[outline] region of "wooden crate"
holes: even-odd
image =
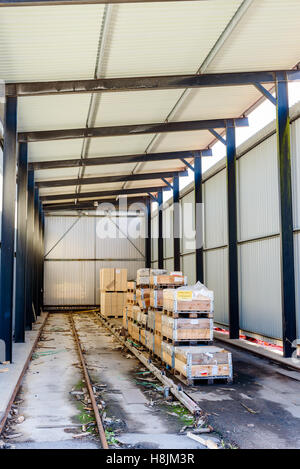
[[[127,307],[124,307],[123,312],[123,318],[122,325],[124,329],[128,330],[128,324],[127,311]]]
[[[114,291],[115,289],[115,269],[113,268],[102,268],[104,269],[100,269],[100,291],[104,292],[107,291]]]
[[[150,292],[150,306],[154,308],[164,307],[163,306],[163,289],[151,289]]]
[[[155,333],[160,334],[161,334],[162,318],[163,313],[162,312],[161,310],[155,310]]]
[[[152,287],[157,286],[164,285],[169,286],[167,285],[180,286],[186,285],[187,281],[187,277],[186,277],[182,275],[151,275],[150,278],[150,284]]]
[[[164,341],[162,341],[161,344],[161,357],[162,361],[168,365],[169,367],[173,369],[175,365],[175,359],[174,350],[174,346],[171,344]]]
[[[145,334],[146,336],[146,344],[145,344],[149,351],[154,352],[154,335],[151,331],[147,330],[146,330]]]
[[[193,319],[187,318],[174,318],[162,315],[161,335],[175,342],[186,341],[213,341],[213,319],[201,318]]]
[[[148,309],[147,323],[147,327],[151,330],[154,331],[155,329],[155,310],[151,309]]]
[[[155,355],[161,358],[162,354],[161,348],[162,346],[162,339],[161,335],[155,334],[154,335],[154,351]]]
[[[163,308],[168,311],[172,311],[176,312],[178,311],[213,312],[213,301],[208,297],[198,294],[191,290],[165,289],[163,292]]]
[[[134,281],[128,281],[127,284],[127,291],[135,291],[136,287],[136,282]]]
[[[150,305],[150,288],[143,288],[141,287],[136,289],[136,300],[138,305],[143,309],[147,309]]]
[[[213,346],[203,346],[199,347],[195,346],[193,347],[174,347],[174,367],[176,371],[189,380],[213,378],[226,378],[230,380],[232,379],[232,358],[231,353],[221,348]]]
[[[122,292],[126,292],[127,290],[127,271],[126,267],[125,269],[116,268],[115,271],[114,287],[115,291]]]
[[[140,327],[140,340],[141,344],[145,346],[146,344],[146,329],[144,327]]]
[[[136,301],[136,295],[134,291],[127,291],[126,298],[128,303],[130,303],[134,304]]]
[[[146,327],[147,321],[147,314],[145,313],[146,312],[141,311],[137,312],[137,322],[141,325],[145,327]]]
[[[140,329],[138,325],[136,323],[132,322],[131,323],[131,334],[130,334],[132,338],[135,342],[140,342]],[[128,330],[129,332],[129,329]]]

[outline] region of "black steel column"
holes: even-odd
[[[202,160],[201,156],[194,158],[194,180],[195,202],[195,231],[196,253],[196,280],[204,284],[204,272],[203,249],[203,216],[202,211],[203,207],[202,190]]]
[[[177,175],[173,177],[173,235],[173,242],[174,264],[174,271],[180,271],[180,214],[179,191],[179,176]]]
[[[42,269],[41,276],[42,274],[41,280],[42,290],[41,294],[42,300],[42,308],[44,305],[44,264],[45,247],[44,242],[45,223],[45,218],[43,210],[42,213]]]
[[[238,279],[238,259],[237,236],[237,207],[236,184],[236,151],[235,130],[234,121],[228,121],[226,131],[227,165],[227,193],[228,215],[228,259],[229,293],[229,335],[231,339],[239,339],[239,302]]]
[[[18,189],[17,196],[17,237],[16,260],[16,277],[15,300],[15,342],[25,342],[25,322],[26,300],[25,286],[26,282],[26,248],[27,226],[27,154],[27,143],[20,143],[19,146],[18,173],[18,181],[17,185]]]
[[[40,313],[43,307],[43,286],[42,282],[43,274],[42,276],[43,266],[43,233],[42,220],[43,216],[42,209],[42,204],[40,201],[39,206],[39,265],[38,269],[39,271],[38,275],[39,295],[39,303]]]
[[[0,299],[0,339],[5,342],[5,352],[7,361],[12,361],[12,341],[13,319],[13,299],[14,255],[15,225],[16,178],[16,170],[17,158],[16,153],[17,131],[17,97],[6,97],[4,121],[4,140],[3,163],[3,191],[1,237],[1,275],[0,286],[1,290]]]
[[[28,194],[27,225],[27,241],[26,264],[26,327],[30,329],[32,328],[33,316],[33,310],[32,306],[33,298],[33,242],[34,220],[34,171],[28,171]]]
[[[39,305],[39,293],[38,276],[39,272],[38,268],[39,252],[39,191],[36,187],[34,197],[34,245],[33,249],[34,253],[33,257],[34,261],[34,283],[33,298],[35,313],[36,317],[40,314]]]
[[[146,201],[145,222],[145,226],[146,224],[145,231],[145,260],[146,268],[151,268],[151,237],[152,239],[151,232],[151,203],[150,198]]]
[[[163,270],[164,266],[164,261],[163,242],[163,213],[162,209],[163,203],[163,193],[161,188],[158,192],[158,268]]]
[[[283,352],[285,357],[291,357],[294,351],[293,342],[296,338],[296,317],[295,294],[294,252],[293,235],[292,187],[291,174],[290,124],[289,115],[288,90],[288,85],[285,73],[276,73],[276,80],[277,106],[277,141],[278,155],[279,177],[280,211],[281,251],[281,274],[282,296],[282,328]]]

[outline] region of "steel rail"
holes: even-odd
[[[121,338],[113,326],[108,323],[101,317],[99,313],[94,312],[93,314],[100,323],[114,335],[120,343],[128,348],[143,364],[143,365],[147,367],[164,386],[164,387],[169,389],[172,394],[196,417],[197,417],[203,412],[196,402],[181,389],[181,387],[178,387],[171,378],[168,378],[165,374],[149,361],[145,355],[140,352],[134,347],[130,345],[127,341]]]
[[[70,322],[77,349],[81,364],[85,380],[86,385],[89,393],[96,421],[100,439],[103,449],[109,449],[102,421],[97,404],[94,394],[91,382],[83,355],[80,341],[75,325],[72,312],[68,317]]]
[[[25,363],[21,373],[13,391],[5,412],[0,422],[0,436],[4,428],[12,405],[18,393],[21,383],[26,372],[32,357],[34,351],[40,338],[43,331],[45,325],[49,316],[49,313],[46,313],[46,315],[44,319],[36,337],[33,344],[29,355]]]

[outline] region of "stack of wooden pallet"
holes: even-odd
[[[128,333],[134,341],[141,343],[148,349],[150,353],[159,357],[176,376],[187,384],[191,384],[200,379],[211,381],[221,378],[231,382],[232,376],[232,369],[231,354],[223,349],[213,346],[213,312],[214,308],[213,293],[200,283],[193,286],[186,286],[187,281],[181,272],[168,272],[156,269],[142,269],[138,272],[136,290],[128,287],[128,301],[126,311],[126,321]]]
[[[197,380],[206,379],[210,382],[220,378],[232,381],[232,369],[231,354],[223,349],[212,346],[213,340],[213,312],[214,308],[213,293],[199,283],[194,286],[175,289],[165,289],[163,295],[163,310],[161,331],[162,337],[161,358],[174,372],[181,380],[188,384],[192,384]]]
[[[172,272],[168,273],[166,270],[152,269],[150,277],[150,306],[148,310],[148,317],[147,328],[153,335],[153,337],[149,343],[149,351],[158,356],[161,356],[162,328],[163,304],[163,293],[165,289],[175,288],[181,285],[185,285],[187,281],[186,277],[183,276],[182,272]]]

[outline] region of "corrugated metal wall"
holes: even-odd
[[[282,338],[282,328],[279,218],[279,195],[277,155],[275,125],[271,124],[247,142],[240,149],[241,153],[237,161],[237,190],[239,277],[240,303],[240,325],[243,330],[273,338]],[[221,161],[203,177],[204,223],[204,275],[206,285],[215,292],[215,323],[228,325],[228,271],[226,171]],[[294,119],[291,125],[293,196],[295,243],[296,300],[298,322],[298,337],[300,337],[300,123],[299,106],[294,109]],[[195,261],[194,246],[189,234],[193,232],[194,194],[193,187],[191,184],[181,192],[181,225],[183,236],[181,243],[181,268],[188,277],[190,284],[195,282]],[[165,243],[164,262],[165,268],[173,269],[172,243],[166,238]],[[157,261],[157,239],[153,241],[155,252],[153,260]],[[157,231],[157,217],[154,211],[154,223]],[[164,213],[171,211],[169,206]]]
[[[128,279],[134,279],[136,275],[136,270],[144,266],[145,239],[141,236],[136,237],[140,223],[142,234],[144,229],[144,217],[117,217],[105,218],[93,215],[86,216],[46,216],[45,233],[45,270],[44,301],[45,305],[96,305],[100,304],[99,274],[100,268],[107,267],[128,268]]]

